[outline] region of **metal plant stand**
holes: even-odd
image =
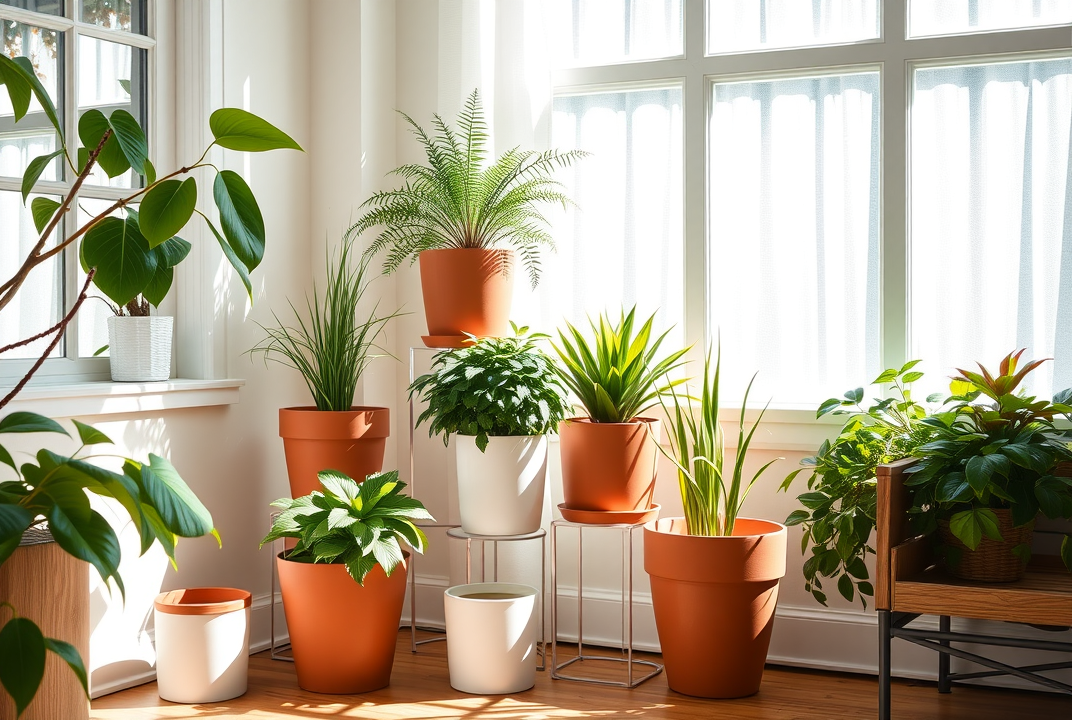
[[[277,644],[276,633],[276,619],[277,605],[282,605],[281,592],[278,584],[276,560],[279,554],[285,550],[285,540],[281,538],[271,542],[271,577],[270,590],[271,594],[270,611],[270,654],[272,659],[281,661],[294,662],[290,642]],[[280,513],[274,512],[270,514],[269,531]]]
[[[633,532],[645,523],[604,525],[577,523],[560,519],[552,521],[550,535],[552,601],[551,678],[627,688],[634,688],[662,672],[663,665],[650,661],[633,659]],[[594,528],[619,531],[623,540],[622,612],[623,640],[621,649],[624,657],[584,654],[583,614],[583,533],[586,528]],[[576,527],[578,531],[577,552],[577,612],[578,624],[577,637],[578,655],[560,664],[557,659],[558,619],[557,535],[560,526]],[[585,661],[624,663],[626,667],[625,680],[615,681],[562,673],[568,666]],[[642,675],[637,675],[634,668],[640,664],[651,669]]]

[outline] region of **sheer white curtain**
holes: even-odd
[[[1072,189],[1069,139],[1072,128],[1072,59],[921,69],[915,72],[911,132],[911,347],[914,356],[923,358],[933,385],[943,389],[945,377],[956,367],[970,367],[976,360],[993,367],[1010,350],[1026,347],[1028,356],[1057,358],[1034,373],[1031,390],[1046,395],[1072,385]]]

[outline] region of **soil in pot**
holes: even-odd
[[[785,526],[764,520],[738,518],[733,537],[700,537],[687,535],[684,518],[664,518],[644,525],[644,564],[651,581],[652,599],[668,685],[673,691],[692,696],[711,698],[731,698],[752,695],[759,690],[773,626],[780,578],[785,575],[787,535]]]
[[[389,578],[379,565],[369,572],[361,586],[349,575],[344,565],[287,561],[281,554],[277,559],[280,584],[299,686],[311,692],[334,694],[362,693],[385,687],[389,684],[406,588],[406,564],[399,564]]]
[[[292,497],[297,498],[320,489],[318,474],[323,469],[338,470],[359,481],[368,475],[382,470],[386,442],[390,429],[389,409],[378,407],[354,407],[347,411],[321,411],[310,406],[279,409],[279,433],[283,440]]]
[[[1030,549],[1035,521],[1014,528],[1010,509],[993,509],[998,521],[998,527],[1002,540],[994,540],[984,535],[976,550],[972,551],[952,534],[947,520],[939,520],[939,536],[946,550],[946,566],[954,576],[968,580],[984,582],[1013,582],[1023,578],[1027,563],[1013,551],[1017,546],[1025,545]]]
[[[513,251],[497,249],[452,248],[420,252],[419,258],[422,292],[429,335],[423,339],[430,347],[464,347],[466,333],[476,336],[502,336],[509,333],[509,317],[516,266]]]
[[[650,418],[636,418],[630,423],[596,423],[586,418],[572,418],[559,424],[564,503],[569,509],[593,511],[633,511],[650,509],[655,486],[658,455],[657,443],[661,437],[661,422]]]

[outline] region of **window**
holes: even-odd
[[[56,105],[68,138],[76,138],[78,120],[85,111],[95,108],[107,114],[120,108],[132,113],[149,132],[149,69],[155,41],[148,35],[149,0],[0,0],[0,25],[3,29],[3,52],[9,56],[28,55]],[[0,216],[0,274],[6,279],[13,274],[38,239],[28,208],[23,208],[19,180],[31,159],[56,149],[56,135],[35,100],[26,117],[15,126],[6,93],[0,92]],[[13,303],[6,308],[0,328],[0,344],[6,344],[40,332],[57,322],[72,304],[84,279],[74,247],[36,269]],[[92,357],[107,341],[105,318],[111,313],[103,299],[88,300],[36,378],[46,382],[60,377],[76,380],[107,379],[107,359]],[[144,179],[129,172],[112,179],[94,172],[81,187],[75,205],[80,209],[62,222],[56,234],[71,234],[91,216],[122,196],[125,189],[141,187]],[[76,174],[59,159],[53,161],[35,188],[36,193],[58,197],[68,193]],[[7,354],[0,363],[0,380],[20,377],[48,343],[46,339]]]
[[[925,358],[931,389],[942,389],[953,368],[975,362],[994,363],[1009,350],[1025,346],[1032,357],[1057,357],[1032,389],[1043,394],[1072,385],[1072,217],[1069,140],[1072,130],[1072,3],[1067,0],[700,0],[600,3],[577,1],[555,3],[556,23],[572,34],[557,45],[552,145],[594,152],[565,178],[581,208],[555,220],[560,249],[551,287],[567,319],[590,311],[596,287],[606,302],[636,302],[702,348],[720,339],[724,352],[725,396],[741,398],[751,373],[759,371],[753,398],[806,408],[918,356]],[[628,127],[646,121],[659,129],[629,136]],[[657,117],[680,124],[669,135]],[[681,16],[681,45],[672,31]]]

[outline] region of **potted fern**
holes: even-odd
[[[685,517],[661,518],[644,525],[644,562],[651,581],[652,601],[669,688],[686,695],[715,698],[743,697],[758,692],[772,632],[780,579],[786,572],[787,529],[777,522],[738,516],[745,498],[766,469],[778,459],[766,463],[748,479],[743,470],[750,444],[767,408],[763,408],[750,431],[745,432],[745,410],[751,382],[746,390],[739,421],[735,455],[731,467],[725,465],[724,436],[719,421],[720,351],[712,372],[709,352],[697,403],[671,389],[672,405],[660,400],[670,422],[670,451],[658,448],[676,467]]]
[[[355,252],[356,231],[349,230],[334,258],[327,256],[327,281],[322,293],[314,283],[312,299],[306,297],[306,319],[290,303],[296,324],[288,327],[275,315],[276,327],[263,327],[266,338],[248,352],[300,371],[315,405],[279,409],[279,433],[283,440],[292,498],[307,495],[319,487],[318,472],[329,467],[357,478],[381,471],[390,424],[389,407],[353,406],[357,383],[370,362],[381,355],[374,352],[387,323],[400,313],[378,314],[376,305],[366,317],[359,309],[369,285],[367,261]]]
[[[538,284],[540,272],[540,250],[555,246],[539,207],[546,203],[571,204],[551,174],[586,154],[582,152],[532,151],[512,148],[488,164],[488,131],[477,89],[468,97],[454,130],[438,115],[433,116],[433,134],[428,133],[406,114],[401,114],[427,154],[428,165],[407,164],[393,171],[404,183],[397,189],[375,193],[362,206],[366,212],[350,229],[358,233],[383,228],[365,255],[386,251],[384,272],[395,272],[406,260],[419,262],[424,303],[429,335],[422,338],[429,347],[462,347],[470,336],[501,336],[507,334],[516,258],[519,254],[533,288]]]
[[[429,434],[443,434],[444,443],[457,434],[456,453],[460,517],[463,531],[481,535],[514,535],[534,532],[540,527],[545,496],[547,457],[547,439],[567,413],[566,390],[553,370],[553,362],[536,344],[547,335],[528,333],[528,328],[512,325],[515,337],[475,339],[469,347],[436,353],[430,372],[417,378],[410,387],[411,396],[420,395],[428,405],[418,418],[417,425],[429,421]]]

